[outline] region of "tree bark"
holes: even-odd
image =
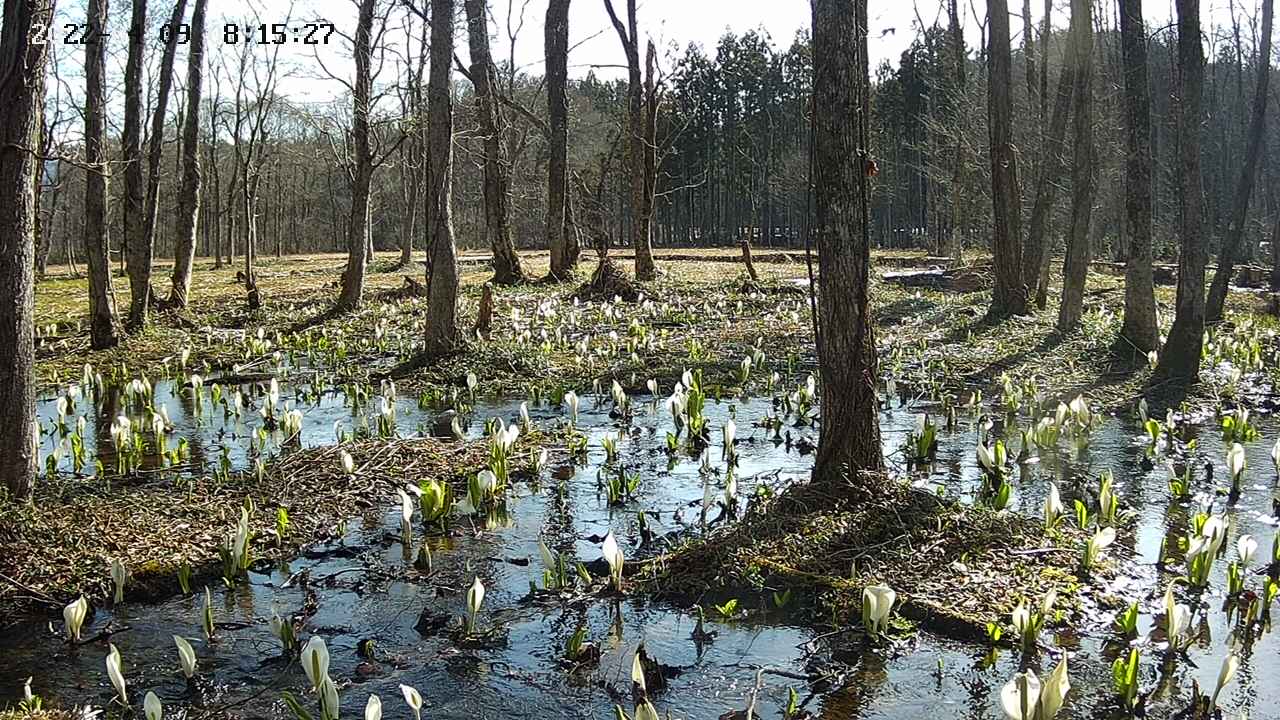
[[[464,7],[467,18],[471,64],[470,75],[475,87],[479,123],[484,139],[483,193],[485,230],[493,256],[494,282],[501,285],[510,285],[523,282],[525,278],[512,238],[509,210],[510,187],[509,166],[503,142],[503,118],[497,95],[497,76],[490,52],[487,22],[487,0],[464,0]]]
[[[963,133],[956,131],[954,141],[952,163],[952,179],[950,229],[948,234],[946,255],[958,264],[963,263],[963,245],[962,208],[964,200],[963,182],[965,166],[964,141]],[[948,42],[952,57],[952,68],[955,84],[955,120],[958,128],[963,122],[960,116],[966,81],[966,56],[963,32],[960,26],[957,0],[948,0]]]
[[[813,114],[815,234],[821,278],[818,297],[819,329],[817,345],[823,395],[820,442],[813,472],[814,481],[837,484],[851,472],[883,469],[876,397],[876,356],[868,296],[870,241],[868,226],[869,100],[867,59],[866,0],[812,0],[814,79]]]
[[[567,92],[568,14],[571,0],[550,0],[547,10],[545,28],[545,52],[549,126],[549,143],[547,212],[545,223],[547,242],[550,253],[550,278],[560,280],[571,277],[577,264],[577,253],[571,250],[566,231],[569,214],[568,202],[569,190],[567,150],[568,107]]]
[[[1126,266],[1124,319],[1120,337],[1143,354],[1157,349],[1159,343],[1152,271],[1153,256],[1152,249],[1152,158],[1150,138],[1150,97],[1147,62],[1146,36],[1143,15],[1142,0],[1120,0],[1121,39],[1125,70],[1126,190],[1126,211],[1129,239]]]
[[[646,140],[648,136],[645,103],[645,90],[641,74],[636,13],[636,0],[627,0],[627,23],[625,27],[614,10],[611,0],[605,0],[605,6],[626,54],[628,71],[627,105],[628,109],[627,132],[627,156],[629,167],[631,210],[631,232],[637,279],[643,281],[655,280],[656,274],[652,256],[650,234],[650,217],[651,196],[646,200],[647,189],[650,185],[646,172]]]
[[[451,209],[453,150],[452,146],[453,116],[450,81],[452,56],[454,49],[454,0],[431,0],[431,33],[428,96],[428,143],[427,166],[428,200],[426,205],[429,257],[427,280],[428,288],[428,310],[424,349],[427,356],[444,354],[453,350],[458,343],[457,302],[459,283]]]
[[[1010,32],[1007,0],[990,0],[988,7],[989,20],[988,93],[994,222],[993,263],[995,282],[989,316],[993,318],[1003,318],[1026,313],[1028,304],[1027,287],[1022,277],[1020,236],[1021,232],[1021,209],[1017,152],[1014,142],[1012,123],[1012,90]]]
[[[130,329],[139,328],[145,319],[145,310],[148,298],[147,279],[150,261],[143,248],[145,189],[142,150],[142,99],[143,67],[147,29],[147,0],[133,0],[124,80],[125,88],[125,99],[122,138],[122,160],[124,164],[124,191],[122,253],[125,259],[130,289],[130,310],[127,324]]]
[[[1209,291],[1206,310],[1206,321],[1221,321],[1228,288],[1243,238],[1249,206],[1257,176],[1259,161],[1264,152],[1266,110],[1269,97],[1268,85],[1272,70],[1270,61],[1274,0],[1262,0],[1262,25],[1259,56],[1255,64],[1257,81],[1245,152],[1234,197],[1230,223],[1219,256],[1218,267]]]
[[[7,413],[6,421],[0,424],[0,475],[12,500],[29,499],[38,469],[38,444],[35,419],[34,306],[34,227],[35,223],[34,180],[42,175],[42,162],[30,151],[37,143],[44,92],[45,68],[51,43],[31,43],[34,28],[48,28],[53,19],[53,0],[3,0],[3,25],[0,29],[0,256],[6,259],[0,266],[0,348],[0,405]]]
[[[191,41],[188,53],[186,111],[182,132],[183,175],[179,194],[174,267],[171,279],[170,303],[176,308],[185,308],[188,303],[195,252],[197,227],[200,219],[201,173],[199,151],[199,129],[204,57],[204,32],[207,0],[195,0],[191,26]]]
[[[1094,195],[1094,150],[1092,82],[1093,28],[1090,0],[1071,0],[1071,17],[1070,40],[1075,49],[1073,60],[1076,66],[1073,85],[1073,124],[1072,213],[1064,262],[1064,280],[1057,324],[1059,332],[1069,332],[1079,325],[1083,311],[1083,297],[1091,258],[1090,225]]]
[[[347,228],[348,261],[342,277],[341,292],[336,304],[339,309],[348,310],[358,307],[362,300],[366,270],[370,254],[369,206],[373,168],[373,156],[370,144],[370,111],[372,48],[372,30],[375,0],[360,0],[354,47],[356,75],[352,88],[353,105],[352,126],[352,164],[349,169],[352,186],[352,198]]]
[[[107,213],[109,168],[106,161],[104,130],[106,114],[104,72],[106,41],[101,35],[106,26],[108,0],[89,0],[88,31],[97,35],[94,41],[85,44],[85,160],[89,168],[86,172],[84,237],[89,277],[89,305],[91,348],[103,349],[115,346],[118,341],[115,326],[114,299],[109,261],[108,219]]]
[[[134,328],[142,328],[146,325],[151,299],[151,279],[157,220],[159,209],[160,165],[163,158],[164,133],[167,105],[172,86],[173,71],[178,43],[178,28],[185,14],[186,0],[176,0],[170,19],[167,33],[168,41],[163,50],[147,157],[148,170],[141,242],[130,248],[131,303],[129,325]]]
[[[1207,259],[1204,230],[1200,143],[1204,62],[1201,34],[1199,0],[1176,0],[1178,35],[1178,64],[1175,88],[1178,137],[1178,160],[1180,253],[1175,318],[1156,370],[1158,376],[1187,381],[1197,380],[1204,332],[1205,312],[1204,278]]]
[[[1037,181],[1029,230],[1023,250],[1021,274],[1024,282],[1028,288],[1038,288],[1042,275],[1047,273],[1050,248],[1048,237],[1048,225],[1053,213],[1058,187],[1067,168],[1065,138],[1075,82],[1075,70],[1076,64],[1074,46],[1069,43],[1061,70],[1044,148],[1044,156]]]

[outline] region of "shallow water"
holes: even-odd
[[[707,623],[717,634],[712,642],[694,642],[692,610],[635,600],[530,601],[529,584],[541,578],[537,541],[589,563],[600,558],[599,539],[612,529],[629,558],[641,553],[637,515],[642,509],[657,535],[672,531],[697,532],[704,487],[698,459],[682,456],[671,466],[663,449],[670,416],[648,397],[633,397],[635,416],[620,447],[620,463],[643,476],[636,501],[611,509],[596,479],[605,456],[600,439],[624,427],[588,394],[576,425],[591,438],[587,464],[548,468],[537,483],[514,482],[505,522],[433,544],[436,572],[426,577],[404,559],[396,497],[385,497],[384,511],[352,520],[341,543],[311,547],[285,568],[256,568],[236,590],[212,589],[219,638],[210,644],[200,639],[200,596],[97,612],[86,638],[110,629],[110,640],[121,650],[135,708],[147,690],[156,690],[176,718],[181,707],[192,716],[286,717],[279,692],[294,691],[315,712],[302,671],[279,660],[279,645],[266,629],[270,615],[299,612],[313,587],[319,608],[302,632],[324,636],[332,654],[331,674],[339,683],[345,717],[360,717],[369,692],[381,695],[388,717],[410,717],[396,686],[408,683],[423,692],[426,717],[609,717],[615,701],[630,707],[629,663],[641,639],[653,657],[679,671],[654,703],[675,717],[714,718],[747,708],[760,666],[782,672],[762,674],[756,713],[778,718],[793,686],[807,710],[831,718],[1000,718],[998,692],[1021,665],[1017,652],[1006,651],[984,664],[989,649],[921,633],[893,648],[867,649],[854,639],[815,639],[830,629],[800,626],[783,611],[749,606],[749,621]],[[1173,574],[1156,566],[1169,527],[1184,527],[1191,510],[1169,500],[1164,468],[1144,469],[1145,441],[1135,423],[1108,418],[1093,433],[1087,449],[1073,453],[1065,440],[1016,482],[1010,510],[1039,517],[1048,479],[1057,481],[1066,500],[1094,488],[1099,471],[1111,468],[1124,508],[1136,512],[1134,542],[1107,551],[1125,570],[1108,592],[1141,601],[1143,638]],[[1231,628],[1221,607],[1225,570],[1239,532],[1252,533],[1266,556],[1276,527],[1271,501],[1276,486],[1268,451],[1278,432],[1264,427],[1263,439],[1249,444],[1249,482],[1238,503],[1214,502],[1233,519],[1225,557],[1215,563],[1207,616],[1207,638],[1188,652],[1199,668],[1179,663],[1172,680],[1150,700],[1150,717],[1162,717],[1186,703],[1192,679],[1212,690]],[[36,693],[63,703],[108,704],[114,694],[103,670],[106,639],[72,649],[50,630],[48,617],[20,618],[0,639],[0,689],[15,700],[29,674]],[[720,468],[719,428],[732,414],[738,427],[739,496],[748,500],[759,484],[777,489],[806,476],[813,459],[799,450],[803,439],[816,441],[816,428],[786,427],[795,443],[776,443],[756,423],[773,410],[768,398],[707,403],[712,433],[711,464]],[[1107,717],[1112,713],[1109,664],[1119,651],[1107,627],[1114,611],[1106,609],[1050,644],[1069,649],[1073,690],[1061,718]],[[262,421],[251,412],[238,422],[207,402],[200,412],[160,382],[156,401],[167,403],[176,434],[189,439],[193,461],[208,471],[226,443],[234,467],[248,467],[247,437]],[[1269,632],[1241,651],[1243,664],[1219,702],[1230,713],[1248,708],[1254,718],[1280,718],[1280,687],[1260,680],[1280,676],[1280,645]],[[912,481],[971,502],[979,486],[975,422],[962,418],[957,430],[942,433],[933,470],[911,474]],[[486,648],[461,648],[446,634],[415,630],[420,614],[460,616],[471,575],[479,575],[488,589],[480,622],[501,640]],[[355,415],[336,394],[303,409],[302,446],[332,443],[335,419],[348,428],[371,424],[376,401]],[[926,407],[895,404],[880,415],[886,453],[901,466],[900,447]],[[564,644],[581,622],[604,654],[596,670],[572,675],[560,665]],[[178,672],[172,634],[187,636],[198,649],[200,682],[190,689]],[[1211,421],[1200,431],[1198,462],[1212,462],[1220,485],[1226,476],[1223,443]],[[397,405],[397,428],[404,435],[433,426],[436,415],[401,397]],[[487,417],[515,418],[519,400],[478,402],[466,432],[477,438]],[[86,446],[105,436],[115,408],[88,422]],[[564,422],[561,409],[535,405],[530,412],[538,425]],[[1143,692],[1157,688],[1154,648],[1143,657]],[[357,657],[357,642],[374,639],[377,662]],[[795,675],[829,674],[828,681],[812,689]],[[56,413],[48,398],[39,407],[46,426]],[[722,492],[723,473],[717,473],[711,491]],[[1048,655],[1040,661],[1047,671],[1057,658]],[[1211,489],[1199,472],[1197,490]]]

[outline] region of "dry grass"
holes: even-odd
[[[253,505],[254,555],[261,559],[285,559],[294,555],[298,547],[330,536],[339,520],[370,512],[376,520],[396,502],[395,490],[407,481],[437,478],[465,488],[460,472],[480,468],[484,449],[480,444],[446,443],[431,439],[367,441],[343,446],[356,459],[357,475],[349,478],[342,473],[337,445],[294,452],[271,464],[260,481],[253,473],[233,474],[227,483],[208,476],[176,481],[167,474],[118,479],[110,488],[100,480],[80,481],[66,477],[38,484],[32,503],[2,503],[0,521],[0,608],[9,613],[40,606],[59,607],[82,593],[91,598],[105,597],[110,591],[109,561],[121,558],[132,575],[125,594],[133,600],[157,599],[178,592],[177,572],[185,563],[193,568],[193,586],[219,582],[218,549],[237,524],[240,508],[249,500]],[[281,543],[275,539],[276,509],[286,508],[290,528]]]
[[[997,513],[979,506],[962,506],[880,476],[863,475],[843,487],[797,486],[768,502],[755,501],[745,518],[648,565],[643,578],[659,593],[678,598],[725,597],[748,591],[795,592],[815,610],[814,617],[844,626],[855,624],[861,612],[861,591],[867,586],[884,582],[898,591],[903,616],[936,631],[967,640],[984,639],[986,622],[1002,622],[1022,597],[1037,599],[1052,589],[1068,599],[1080,584],[1074,572],[1084,540],[1077,530],[1063,527],[1047,538],[1038,522],[1009,513]]]

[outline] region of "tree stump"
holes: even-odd
[[[752,253],[749,239],[744,237],[741,242],[742,254],[742,258],[749,277],[752,282],[758,282],[759,278],[753,262]]]

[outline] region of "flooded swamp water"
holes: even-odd
[[[62,707],[90,704],[126,718],[103,669],[109,641],[120,649],[133,707],[151,689],[166,703],[166,717],[287,718],[280,692],[293,692],[314,712],[315,700],[302,669],[284,658],[267,622],[311,604],[314,611],[299,637],[322,636],[332,655],[330,674],[338,684],[343,717],[359,717],[371,692],[381,696],[387,718],[412,718],[398,685],[415,686],[424,698],[423,715],[432,718],[609,718],[616,703],[631,711],[630,665],[639,643],[666,668],[667,686],[652,696],[663,717],[708,718],[743,717],[750,703],[761,718],[782,718],[792,689],[802,710],[825,718],[1000,718],[999,689],[1024,666],[1018,651],[960,642],[922,631],[875,648],[771,606],[744,606],[730,622],[708,607],[706,623],[714,638],[694,640],[695,610],[636,598],[587,597],[566,601],[529,591],[543,582],[538,543],[589,564],[600,561],[600,541],[612,530],[628,559],[640,555],[641,521],[657,535],[698,532],[704,495],[724,490],[719,429],[732,416],[738,429],[738,494],[748,502],[759,487],[777,491],[808,478],[817,428],[787,425],[780,436],[760,426],[776,412],[769,398],[708,401],[711,476],[702,472],[700,458],[667,455],[665,436],[674,426],[660,399],[634,395],[631,421],[611,417],[608,396],[584,396],[576,427],[588,437],[587,461],[569,465],[563,454],[535,480],[518,479],[509,488],[505,517],[454,521],[463,530],[431,541],[435,566],[430,574],[416,570],[400,538],[400,507],[394,495],[376,502],[384,510],[349,519],[340,540],[308,547],[287,565],[253,567],[238,587],[211,587],[217,638],[205,642],[201,630],[202,593],[96,611],[78,647],[63,641],[61,619],[42,615],[11,619],[0,640],[0,697],[16,704],[28,675],[34,692]],[[1240,655],[1240,670],[1218,700],[1227,717],[1280,718],[1280,643],[1270,631],[1245,642],[1224,609],[1227,564],[1239,534],[1252,534],[1267,558],[1277,529],[1275,472],[1268,452],[1280,426],[1263,420],[1261,439],[1247,444],[1248,468],[1243,494],[1233,503],[1211,491],[1227,479],[1224,442],[1211,416],[1188,428],[1199,436],[1190,462],[1198,467],[1195,501],[1171,501],[1163,461],[1148,461],[1145,436],[1134,419],[1104,418],[1084,448],[1044,452],[1014,480],[1009,511],[1038,517],[1051,479],[1067,501],[1096,489],[1098,473],[1109,468],[1133,527],[1105,555],[1120,568],[1118,578],[1086,598],[1109,596],[1139,602],[1142,693],[1150,693],[1147,717],[1168,717],[1188,704],[1193,681],[1211,692],[1226,652]],[[1231,519],[1226,556],[1215,563],[1203,605],[1193,608],[1198,638],[1170,675],[1159,674],[1158,643],[1148,640],[1170,581],[1183,572],[1181,561],[1161,567],[1162,546],[1182,536],[1197,506],[1208,503]],[[1036,671],[1045,674],[1064,651],[1069,657],[1072,689],[1060,718],[1120,717],[1111,687],[1111,662],[1128,648],[1109,626],[1117,607],[1097,607],[1089,598],[1083,616],[1044,635]],[[940,433],[936,462],[925,470],[907,470],[901,448],[929,406],[896,400],[880,411],[885,451],[896,471],[917,485],[972,503],[982,483],[975,450],[980,430],[974,417]],[[161,382],[155,387],[156,405],[166,405],[175,436],[188,440],[190,471],[250,466],[249,444],[261,423],[259,416],[227,417]],[[303,447],[334,443],[334,423],[347,428],[372,425],[335,393],[300,403]],[[622,431],[618,462],[641,477],[634,501],[611,507],[598,479],[607,457],[601,441]],[[484,643],[458,643],[444,626],[465,614],[465,592],[474,575],[488,588],[478,622],[488,634]],[[108,428],[120,408],[111,403],[87,418],[83,440],[110,468],[112,451]],[[482,437],[486,418],[516,419],[520,398],[478,401],[463,428],[469,438]],[[563,662],[565,644],[581,625],[602,654],[597,665],[571,670]],[[440,428],[439,415],[402,399],[397,403],[397,427],[404,436]],[[191,639],[199,659],[197,678],[190,685],[179,672],[173,634]],[[563,407],[529,403],[533,423],[550,428],[566,421]],[[45,427],[56,420],[55,400],[48,398],[38,408]],[[41,456],[52,454],[59,440],[48,435]],[[74,471],[66,451],[57,462],[62,471]],[[1259,591],[1263,577],[1250,574],[1246,586]],[[1020,442],[1013,427],[1004,436],[1012,449]]]

